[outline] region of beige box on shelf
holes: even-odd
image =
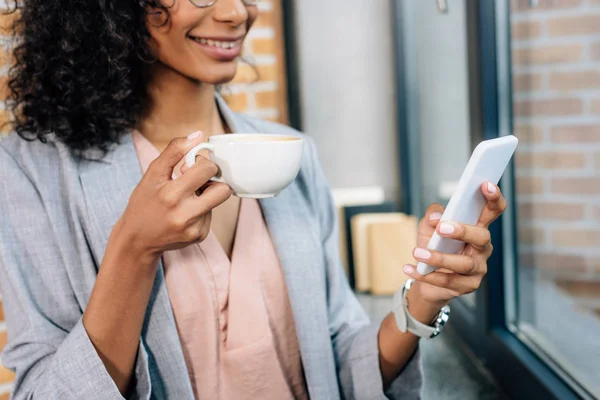
[[[348,277],[348,255],[344,207],[354,205],[364,205],[381,204],[385,199],[383,187],[358,187],[356,188],[340,188],[332,189],[332,195],[337,212],[338,222],[338,227],[340,254],[341,262]]]
[[[382,221],[368,225],[369,266],[371,293],[375,295],[392,295],[405,283],[408,278],[403,271],[403,265],[408,264],[416,264],[412,252],[416,245],[418,219],[415,216],[405,216],[401,221]]]
[[[372,267],[371,260],[371,247],[369,241],[369,226],[385,223],[400,223],[406,219],[406,215],[399,213],[373,213],[371,214],[359,214],[351,218],[352,243],[354,262],[355,289],[359,292],[366,292],[372,290],[371,279],[371,271]]]

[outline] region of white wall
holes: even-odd
[[[391,2],[378,0],[301,0],[295,2],[295,7],[302,109],[304,131],[315,139],[318,146],[325,173],[332,187],[337,188],[369,186],[381,186],[394,196],[399,187],[399,164],[397,158],[396,124],[395,107],[396,101]]]

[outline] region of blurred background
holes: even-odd
[[[410,260],[416,223],[430,202],[447,203],[473,148],[482,140],[515,133],[520,140],[519,152],[501,184],[510,206],[504,217],[492,226],[495,254],[489,263],[490,273],[481,291],[453,303],[450,327],[436,340],[422,341],[425,375],[424,399],[553,399],[600,398],[600,0],[262,0],[260,17],[249,38],[236,80],[220,90],[234,110],[297,127],[315,139],[339,211],[341,255],[350,281],[372,318],[382,318],[389,310],[392,292],[404,282],[401,265]],[[0,400],[8,399],[13,374],[0,367]],[[5,326],[0,321],[0,348],[6,343]],[[3,16],[0,25],[9,27],[11,16]],[[3,110],[0,119],[11,118]],[[5,78],[0,78],[0,87],[5,88]],[[8,30],[0,29],[7,40]]]

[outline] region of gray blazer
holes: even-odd
[[[88,302],[112,227],[125,209],[129,197],[142,176],[130,134],[101,159],[89,156],[75,157],[64,144],[53,138],[46,143],[24,141],[14,134],[0,142],[0,281],[8,332],[8,343],[2,355],[2,363],[16,372],[13,399],[123,399],[82,326],[82,315]],[[402,373],[384,394],[379,370],[377,338],[379,324],[371,324],[348,284],[339,257],[336,217],[329,190],[320,167],[313,142],[305,136],[307,144],[300,173],[295,182],[276,198],[261,201],[261,206],[281,262],[291,301],[308,391],[312,399],[339,399],[419,398],[422,381],[420,358],[417,352]],[[146,313],[135,370],[135,385],[131,399],[192,399],[193,395],[169,300],[163,272],[160,267]],[[217,98],[222,114],[234,132],[258,132],[300,135],[290,128],[233,113],[221,99]]]

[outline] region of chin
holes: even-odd
[[[228,63],[228,65],[222,65],[204,69],[196,76],[197,80],[204,83],[216,85],[223,84],[227,83],[231,81],[235,78],[237,71],[237,62],[233,63]]]

